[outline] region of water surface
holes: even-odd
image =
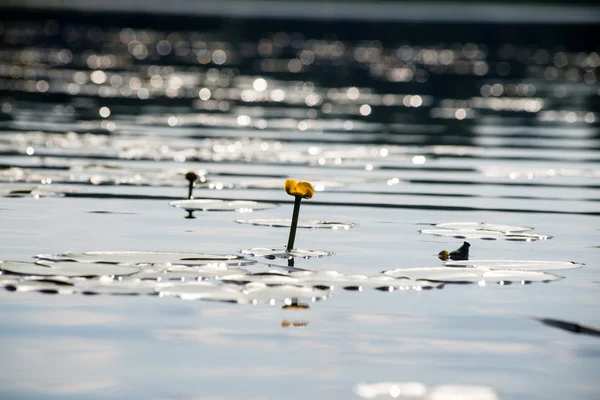
[[[573,261],[585,263],[582,268],[556,272],[564,280],[526,285],[446,285],[443,289],[384,292],[334,290],[332,296],[303,310],[282,309],[282,304],[232,304],[154,296],[64,295],[1,291],[3,371],[0,392],[2,398],[142,398],[167,399],[358,398],[353,389],[361,382],[420,382],[426,385],[451,384],[489,386],[503,399],[598,398],[598,338],[551,328],[531,318],[553,318],[598,327],[600,194],[598,87],[599,48],[590,41],[592,25],[563,25],[393,24],[185,18],[114,15],[21,12],[12,10],[0,21],[0,191],[0,260],[31,261],[34,255],[94,251],[169,251],[237,254],[241,249],[284,246],[288,229],[236,223],[239,219],[290,219],[293,201],[282,189],[287,178],[322,182],[314,198],[302,203],[301,220],[354,223],[352,229],[301,229],[295,242],[299,248],[332,251],[334,256],[295,261],[295,267],[374,276],[388,269],[443,266],[436,253],[460,247],[463,238],[420,234],[434,223],[471,221],[524,226],[553,238],[537,241],[469,239],[473,259]],[[197,212],[192,220],[168,202],[186,198],[188,185],[182,174],[191,169],[204,173],[193,194],[200,198],[276,202],[280,207],[250,212]]]

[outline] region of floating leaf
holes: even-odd
[[[35,198],[48,197],[60,197],[67,193],[75,192],[74,188],[67,188],[63,186],[49,185],[35,185],[37,186],[14,184],[4,184],[0,186],[0,196],[11,197],[31,197]]]
[[[354,393],[360,397],[367,399],[371,399],[379,397],[400,398],[423,399],[427,391],[427,388],[424,384],[416,382],[380,382],[376,383],[360,383],[354,387]]]
[[[100,276],[122,276],[131,275],[139,272],[139,269],[131,266],[125,266],[108,264],[94,263],[62,262],[40,262],[36,263],[24,262],[5,262],[0,263],[0,269],[6,272],[22,275],[45,276],[85,277]]]
[[[122,280],[103,277],[95,279],[88,279],[76,282],[75,287],[77,291],[83,294],[99,294],[122,295],[156,295],[158,290],[165,287],[168,287],[169,283],[164,283],[150,280],[132,279],[124,279]]]
[[[398,279],[388,276],[382,275],[376,276],[354,275],[347,275],[334,271],[298,271],[290,273],[291,276],[297,279],[300,284],[315,287],[328,287],[331,289],[338,287],[349,290],[377,289],[380,290],[392,291],[398,289],[406,290],[407,289],[415,289],[417,290],[441,287],[443,284],[427,282],[418,282],[408,279]]]
[[[484,386],[458,385],[443,385],[428,387],[421,383],[417,382],[380,382],[376,383],[360,383],[354,387],[354,394],[365,399],[382,398],[386,398],[420,400],[452,400],[456,399],[465,400],[500,400],[497,392],[492,388]]]
[[[8,290],[23,292],[29,292],[33,291],[38,292],[56,294],[71,294],[76,291],[72,282],[66,278],[57,277],[51,278],[46,278],[26,277],[28,278],[21,279],[15,282],[11,283],[5,285]]]
[[[507,270],[530,271],[541,271],[564,270],[579,268],[584,264],[570,261],[547,261],[525,260],[467,260],[463,261],[454,261],[446,262],[444,265],[448,267],[469,267],[467,266],[488,268],[492,270]]]
[[[278,258],[282,259],[297,258],[302,258],[306,259],[311,258],[319,258],[332,255],[332,252],[321,250],[312,250],[294,249],[288,252],[284,246],[279,248],[256,248],[241,250],[242,254],[258,257],[264,257],[268,259],[274,259]]]
[[[435,267],[431,268],[421,268],[399,269],[388,270],[383,272],[386,275],[396,278],[403,278],[417,281],[420,280],[449,283],[503,283],[518,282],[522,283],[537,282],[547,282],[555,280],[562,279],[562,277],[548,273],[532,271],[504,270],[494,270],[479,267],[475,268],[458,268]]]
[[[435,224],[436,227],[440,228],[458,230],[477,230],[496,231],[505,233],[508,232],[521,232],[531,230],[535,228],[513,225],[506,225],[489,223],[469,222],[451,222],[449,223],[443,223]]]
[[[472,239],[477,238],[482,239],[495,240],[502,239],[516,241],[530,241],[547,240],[553,236],[534,233],[527,233],[525,232],[534,228],[512,225],[504,225],[487,223],[469,222],[452,222],[450,223],[444,223],[433,225],[440,229],[422,229],[419,233],[440,236],[445,236],[463,239]]]
[[[161,296],[176,296],[188,300],[207,300],[233,302],[244,304],[248,304],[284,302],[291,305],[292,299],[308,299],[312,301],[325,299],[330,295],[330,291],[290,285],[280,285],[272,287],[260,282],[252,282],[245,285],[240,285],[224,283],[203,282],[192,282],[168,286],[159,290]]]
[[[255,263],[255,261],[247,259],[239,255],[225,254],[195,253],[173,252],[149,252],[127,251],[117,252],[108,251],[104,252],[88,252],[80,253],[68,252],[56,255],[48,255],[42,254],[35,257],[39,259],[53,261],[71,261],[97,263],[128,264],[174,264],[192,266],[196,266],[212,264],[243,265]]]
[[[207,300],[244,303],[248,302],[245,296],[242,292],[242,286],[231,284],[226,284],[202,281],[203,282],[192,282],[173,285],[157,289],[161,296],[173,296],[188,300],[198,300],[200,299]]]
[[[2,274],[1,269],[0,267],[0,286],[5,286],[14,283],[18,282],[19,280],[16,276],[12,275],[10,275]],[[1,264],[0,262],[0,266],[1,268]]]
[[[229,268],[228,266],[221,264],[209,264],[211,265],[191,267],[180,265],[174,265],[163,267],[158,266],[148,267],[143,267],[141,272],[135,278],[146,279],[169,280],[202,279],[217,278],[229,275],[238,274],[245,274],[249,271],[239,268]]]
[[[312,221],[298,221],[297,228],[318,229],[347,230],[357,225],[353,223],[335,222],[319,221],[316,220]],[[254,219],[250,220],[236,220],[235,222],[242,224],[248,224],[258,226],[281,227],[289,228],[291,225],[291,219]]]
[[[269,286],[259,282],[248,283],[244,288],[244,293],[248,302],[255,303],[267,303],[274,304],[277,302],[283,302],[287,304],[291,304],[293,298],[295,301],[304,300],[316,301],[327,299],[331,294],[330,289],[317,289],[313,288],[289,285]]]
[[[268,285],[297,285],[301,283],[297,278],[285,273],[275,272],[259,272],[261,273],[245,274],[230,274],[222,276],[219,279],[226,282],[235,282],[244,284],[252,282],[259,282]]]
[[[216,199],[190,199],[188,200],[183,200],[173,201],[169,203],[172,206],[184,209],[187,211],[227,211],[250,212],[257,210],[262,210],[275,208],[280,206],[275,203],[248,201],[231,201]]]

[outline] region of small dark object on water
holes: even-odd
[[[594,327],[581,325],[576,323],[561,320],[546,318],[532,318],[538,321],[545,325],[560,329],[574,333],[579,334],[583,334],[600,337],[600,329]]]
[[[470,244],[465,241],[461,247],[451,252],[444,250],[437,254],[439,259],[446,261],[449,259],[457,261],[460,260],[469,260],[469,252]]]
[[[194,172],[190,171],[185,174],[185,179],[188,180],[189,184],[188,191],[188,199],[193,199],[193,189],[195,181],[198,179],[198,175]]]

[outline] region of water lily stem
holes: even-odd
[[[196,181],[199,177],[194,171],[190,171],[185,174],[185,179],[188,180],[189,184],[188,191],[188,199],[193,199],[193,191],[194,185]]]
[[[193,195],[194,181],[190,180],[189,182],[188,193],[188,199],[193,199]]]
[[[302,198],[302,196],[296,195],[295,198],[293,214],[292,219],[289,236],[287,246],[287,252],[293,250],[297,227],[299,215],[300,206]]]

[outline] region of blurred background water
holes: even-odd
[[[600,395],[598,338],[551,328],[531,318],[551,318],[598,327],[600,175],[598,8],[584,1],[575,6],[504,4],[461,4],[220,1],[123,2],[49,1],[3,2],[0,26],[0,260],[31,261],[33,255],[93,251],[171,251],[234,254],[247,248],[284,246],[287,229],[236,223],[240,219],[289,219],[293,201],[281,188],[286,178],[320,181],[315,198],[303,202],[301,219],[356,223],[350,230],[299,230],[297,247],[332,251],[333,257],[296,261],[296,267],[372,276],[389,269],[442,266],[435,254],[461,246],[461,235],[436,236],[419,233],[433,224],[469,221],[523,226],[552,237],[546,240],[470,239],[472,259],[574,261],[585,263],[582,268],[555,272],[566,279],[529,285],[446,285],[442,290],[380,291],[333,291],[333,296],[299,311],[266,304],[252,305],[182,300],[174,297],[54,295],[31,292],[0,291],[2,368],[1,398],[150,398],[155,399],[372,398],[360,383],[417,382],[426,385],[475,385],[490,389],[479,397],[415,391],[413,398],[596,399]],[[202,198],[276,202],[282,207],[248,212],[196,212],[193,220],[167,202],[187,197],[185,170],[202,172],[194,195]],[[407,397],[396,386],[386,397]]]

